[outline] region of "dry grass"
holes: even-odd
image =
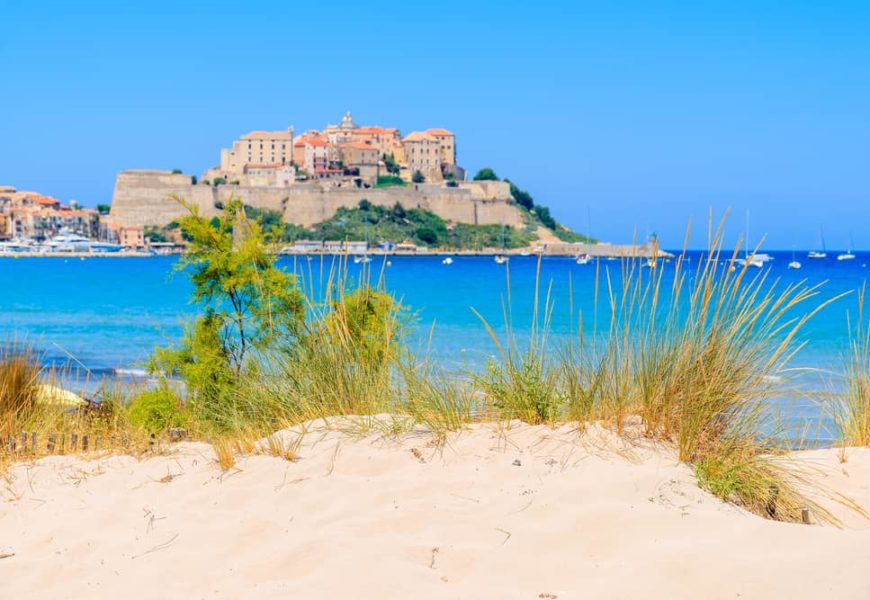
[[[862,287],[858,295],[858,317],[855,323],[849,323],[850,339],[850,349],[846,360],[845,387],[835,415],[842,432],[842,443],[847,446],[870,446],[870,328],[865,324],[863,310],[866,287]]]

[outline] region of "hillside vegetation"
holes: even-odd
[[[289,243],[301,240],[336,241],[348,240],[367,241],[371,244],[409,242],[432,248],[463,250],[480,250],[488,248],[518,249],[529,246],[538,240],[538,228],[549,229],[559,239],[566,242],[582,242],[595,240],[571,230],[555,220],[547,207],[537,204],[529,193],[506,179],[514,201],[522,215],[524,226],[520,228],[495,224],[477,225],[451,222],[428,210],[404,207],[400,202],[389,208],[374,204],[363,198],[356,207],[339,209],[331,218],[309,228],[285,223],[279,211],[244,206],[246,216],[258,222],[271,240]],[[162,230],[153,229],[146,231],[146,236],[153,241],[166,241],[170,236],[169,231],[178,230],[178,223],[174,222]],[[474,180],[500,180],[492,169],[484,168],[475,175]],[[403,184],[402,179],[386,176],[379,179],[379,187]]]

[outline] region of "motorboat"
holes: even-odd
[[[496,255],[494,258],[495,263],[498,264],[504,264],[508,262],[508,257],[503,255]]]
[[[446,265],[450,265],[453,264],[453,260],[452,257],[448,257],[450,256],[446,257],[442,260],[442,264]]]
[[[585,265],[589,263],[592,259],[588,254],[582,254],[577,256],[575,260],[576,264],[581,265]]]
[[[0,253],[13,253],[32,252],[36,250],[36,248],[31,241],[18,238],[15,238],[11,240],[0,242]]]
[[[117,252],[123,250],[124,246],[105,242],[99,242],[88,238],[79,234],[72,233],[63,228],[55,237],[43,243],[43,247],[52,252]]]

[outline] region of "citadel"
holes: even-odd
[[[415,131],[403,136],[397,128],[357,125],[348,111],[337,125],[328,125],[322,130],[309,130],[295,136],[293,126],[281,131],[254,131],[240,137],[220,152],[220,163],[209,169],[198,178],[178,171],[128,170],[118,174],[113,195],[111,217],[114,227],[121,229],[164,226],[183,215],[186,209],[172,198],[180,197],[207,216],[216,214],[229,197],[237,197],[250,206],[280,211],[286,222],[309,226],[329,219],[339,208],[356,206],[363,198],[376,205],[392,206],[400,202],[404,207],[427,209],[452,222],[474,224],[498,224],[523,227],[522,214],[512,201],[509,184],[501,181],[467,181],[466,171],[457,164],[455,135],[445,128]]]

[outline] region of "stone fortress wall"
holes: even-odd
[[[399,202],[406,208],[426,209],[449,221],[472,224],[502,224],[519,228],[524,226],[521,212],[512,202],[508,184],[500,181],[462,182],[456,187],[448,187],[444,184],[420,184],[397,187],[370,189],[314,183],[306,183],[285,187],[250,187],[231,185],[212,186],[201,184],[193,185],[190,176],[158,170],[129,170],[118,173],[113,196],[111,214],[114,222],[121,226],[164,226],[186,214],[186,209],[171,197],[175,195],[198,207],[203,215],[210,217],[218,213],[216,206],[226,202],[232,196],[239,197],[244,203],[257,208],[281,211],[286,222],[310,226],[328,219],[341,207],[354,208],[363,197],[375,205],[392,206]]]

